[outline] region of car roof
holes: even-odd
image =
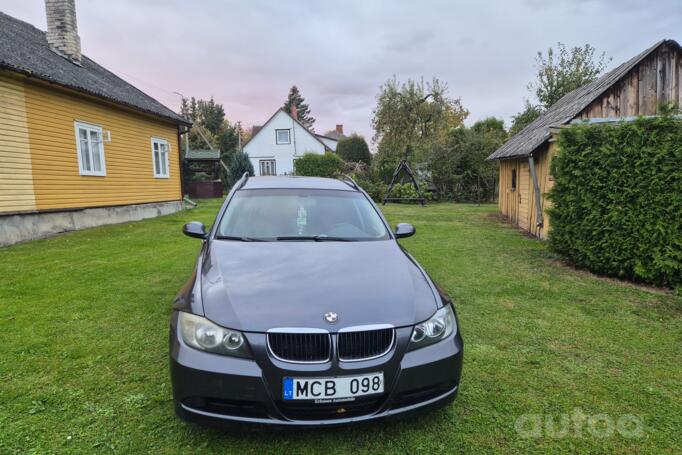
[[[352,187],[343,181],[331,178],[293,176],[292,176],[264,176],[260,177],[249,177],[241,189],[245,190],[250,189],[317,189],[332,190],[357,191]]]

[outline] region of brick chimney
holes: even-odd
[[[291,108],[290,112],[292,117],[296,120],[298,120],[298,116],[297,109],[295,105],[292,105]]]
[[[343,125],[341,124],[337,124],[336,127],[336,133],[340,135],[343,135]]]
[[[78,35],[75,4],[75,0],[45,0],[47,20],[47,32],[46,36],[49,47],[55,52],[76,64],[80,65],[81,59],[81,54],[80,39]]]

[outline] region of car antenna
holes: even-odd
[[[240,180],[240,182],[238,186],[238,189],[240,189],[245,185],[248,180],[249,176],[249,172],[247,170],[242,176]]]

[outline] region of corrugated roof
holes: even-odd
[[[193,160],[220,160],[220,151],[216,150],[189,150],[186,155],[186,159]]]
[[[662,40],[631,59],[603,75],[594,81],[568,93],[553,105],[542,115],[515,135],[487,158],[491,160],[529,156],[532,152],[550,138],[550,127],[555,127],[568,123],[592,102],[615,84],[641,61],[663,44],[672,44],[679,48],[679,44],[672,40]]]
[[[191,124],[171,110],[87,57],[82,55],[81,67],[50,50],[44,32],[27,23],[0,12],[0,67],[44,80],[85,93],[134,108],[182,124]]]
[[[220,150],[189,150],[186,157],[189,160],[220,160]]]

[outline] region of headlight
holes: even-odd
[[[185,312],[179,312],[178,322],[180,326],[180,332],[185,343],[197,349],[209,352],[225,355],[250,358],[251,356],[243,334],[238,331],[224,328],[217,325],[205,318]]]
[[[430,319],[415,326],[412,333],[408,350],[414,350],[437,342],[447,337],[456,332],[457,328],[452,305],[448,304],[436,312]]]

